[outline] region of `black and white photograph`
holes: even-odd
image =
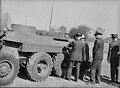
[[[1,20],[0,27],[0,87],[59,87],[66,88],[64,87],[97,88],[95,87],[102,88],[120,88],[120,0],[0,0],[0,17],[1,15],[0,22]]]

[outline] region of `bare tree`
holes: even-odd
[[[62,33],[66,33],[67,31],[67,27],[63,26],[61,26],[60,28],[59,26],[59,31],[60,29]]]
[[[105,29],[101,27],[97,27],[96,31],[98,31],[104,34],[105,34]]]
[[[57,28],[53,27],[52,26],[49,32],[49,36],[62,38],[65,38],[65,33],[67,32],[67,28],[65,26],[61,26]]]
[[[45,36],[49,36],[49,32],[43,29],[41,30],[36,30],[36,34],[39,35]]]
[[[12,30],[11,27],[12,22],[12,18],[9,13],[5,13],[1,18],[1,27],[0,31],[3,32],[1,31],[5,32],[11,30]]]
[[[69,35],[71,38],[75,38],[73,37],[78,33],[84,34],[87,38],[91,30],[91,28],[85,25],[81,25],[76,27],[71,28],[71,30],[69,31]]]

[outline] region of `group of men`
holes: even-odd
[[[80,68],[83,62],[88,62],[90,58],[89,57],[89,46],[85,41],[85,35],[83,35],[79,33],[77,33],[74,37],[75,41],[74,41],[69,44],[68,43],[68,47],[71,47],[72,48],[70,52],[70,57],[67,58],[71,58],[70,59],[68,67],[68,70],[66,72],[66,78],[67,80],[71,80],[71,78],[73,67],[77,68],[76,69],[75,73],[75,77],[74,81],[76,81],[77,82],[79,78],[82,80],[83,80],[83,76],[84,75],[80,74],[83,70],[80,70]],[[94,43],[92,55],[93,60],[92,61],[90,65],[90,79],[87,83],[87,84],[91,84],[91,85],[96,83],[100,84],[101,80],[100,78],[101,72],[101,66],[103,58],[104,44],[104,40],[102,38],[102,33],[98,31],[96,31],[94,35],[96,39]],[[116,34],[111,34],[111,37],[113,41],[109,44],[109,48],[107,61],[110,63],[111,73],[111,82],[119,83],[118,82],[119,69],[120,63],[120,41],[117,40],[118,35]],[[89,64],[85,64],[83,65],[87,65]]]

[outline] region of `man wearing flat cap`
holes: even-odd
[[[120,48],[120,40],[119,42],[117,37],[119,36],[116,34],[111,34],[111,37],[113,41],[109,44],[109,48],[107,60],[109,64],[110,62],[111,76],[111,82],[118,83],[119,70],[120,62],[120,58],[119,54]]]
[[[93,52],[93,60],[90,67],[91,72],[90,73],[90,81],[87,83],[92,85],[94,84],[97,83],[99,84],[101,82],[100,78],[101,72],[101,66],[103,58],[104,43],[104,40],[102,38],[102,33],[98,31],[96,31],[96,33],[94,35],[96,39],[94,43]]]
[[[75,41],[72,42],[67,46],[72,47],[71,55],[70,60],[70,65],[68,70],[67,79],[70,80],[71,80],[71,76],[74,63],[75,64],[76,70],[75,74],[76,72],[75,80],[77,83],[79,76],[81,62],[85,60],[86,56],[85,58],[85,45],[81,39],[82,35],[79,33],[74,36]]]

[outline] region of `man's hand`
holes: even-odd
[[[120,51],[116,54],[120,55]]]
[[[110,63],[110,61],[111,60],[107,59],[107,62]]]
[[[92,56],[89,60],[91,63],[93,60]]]

